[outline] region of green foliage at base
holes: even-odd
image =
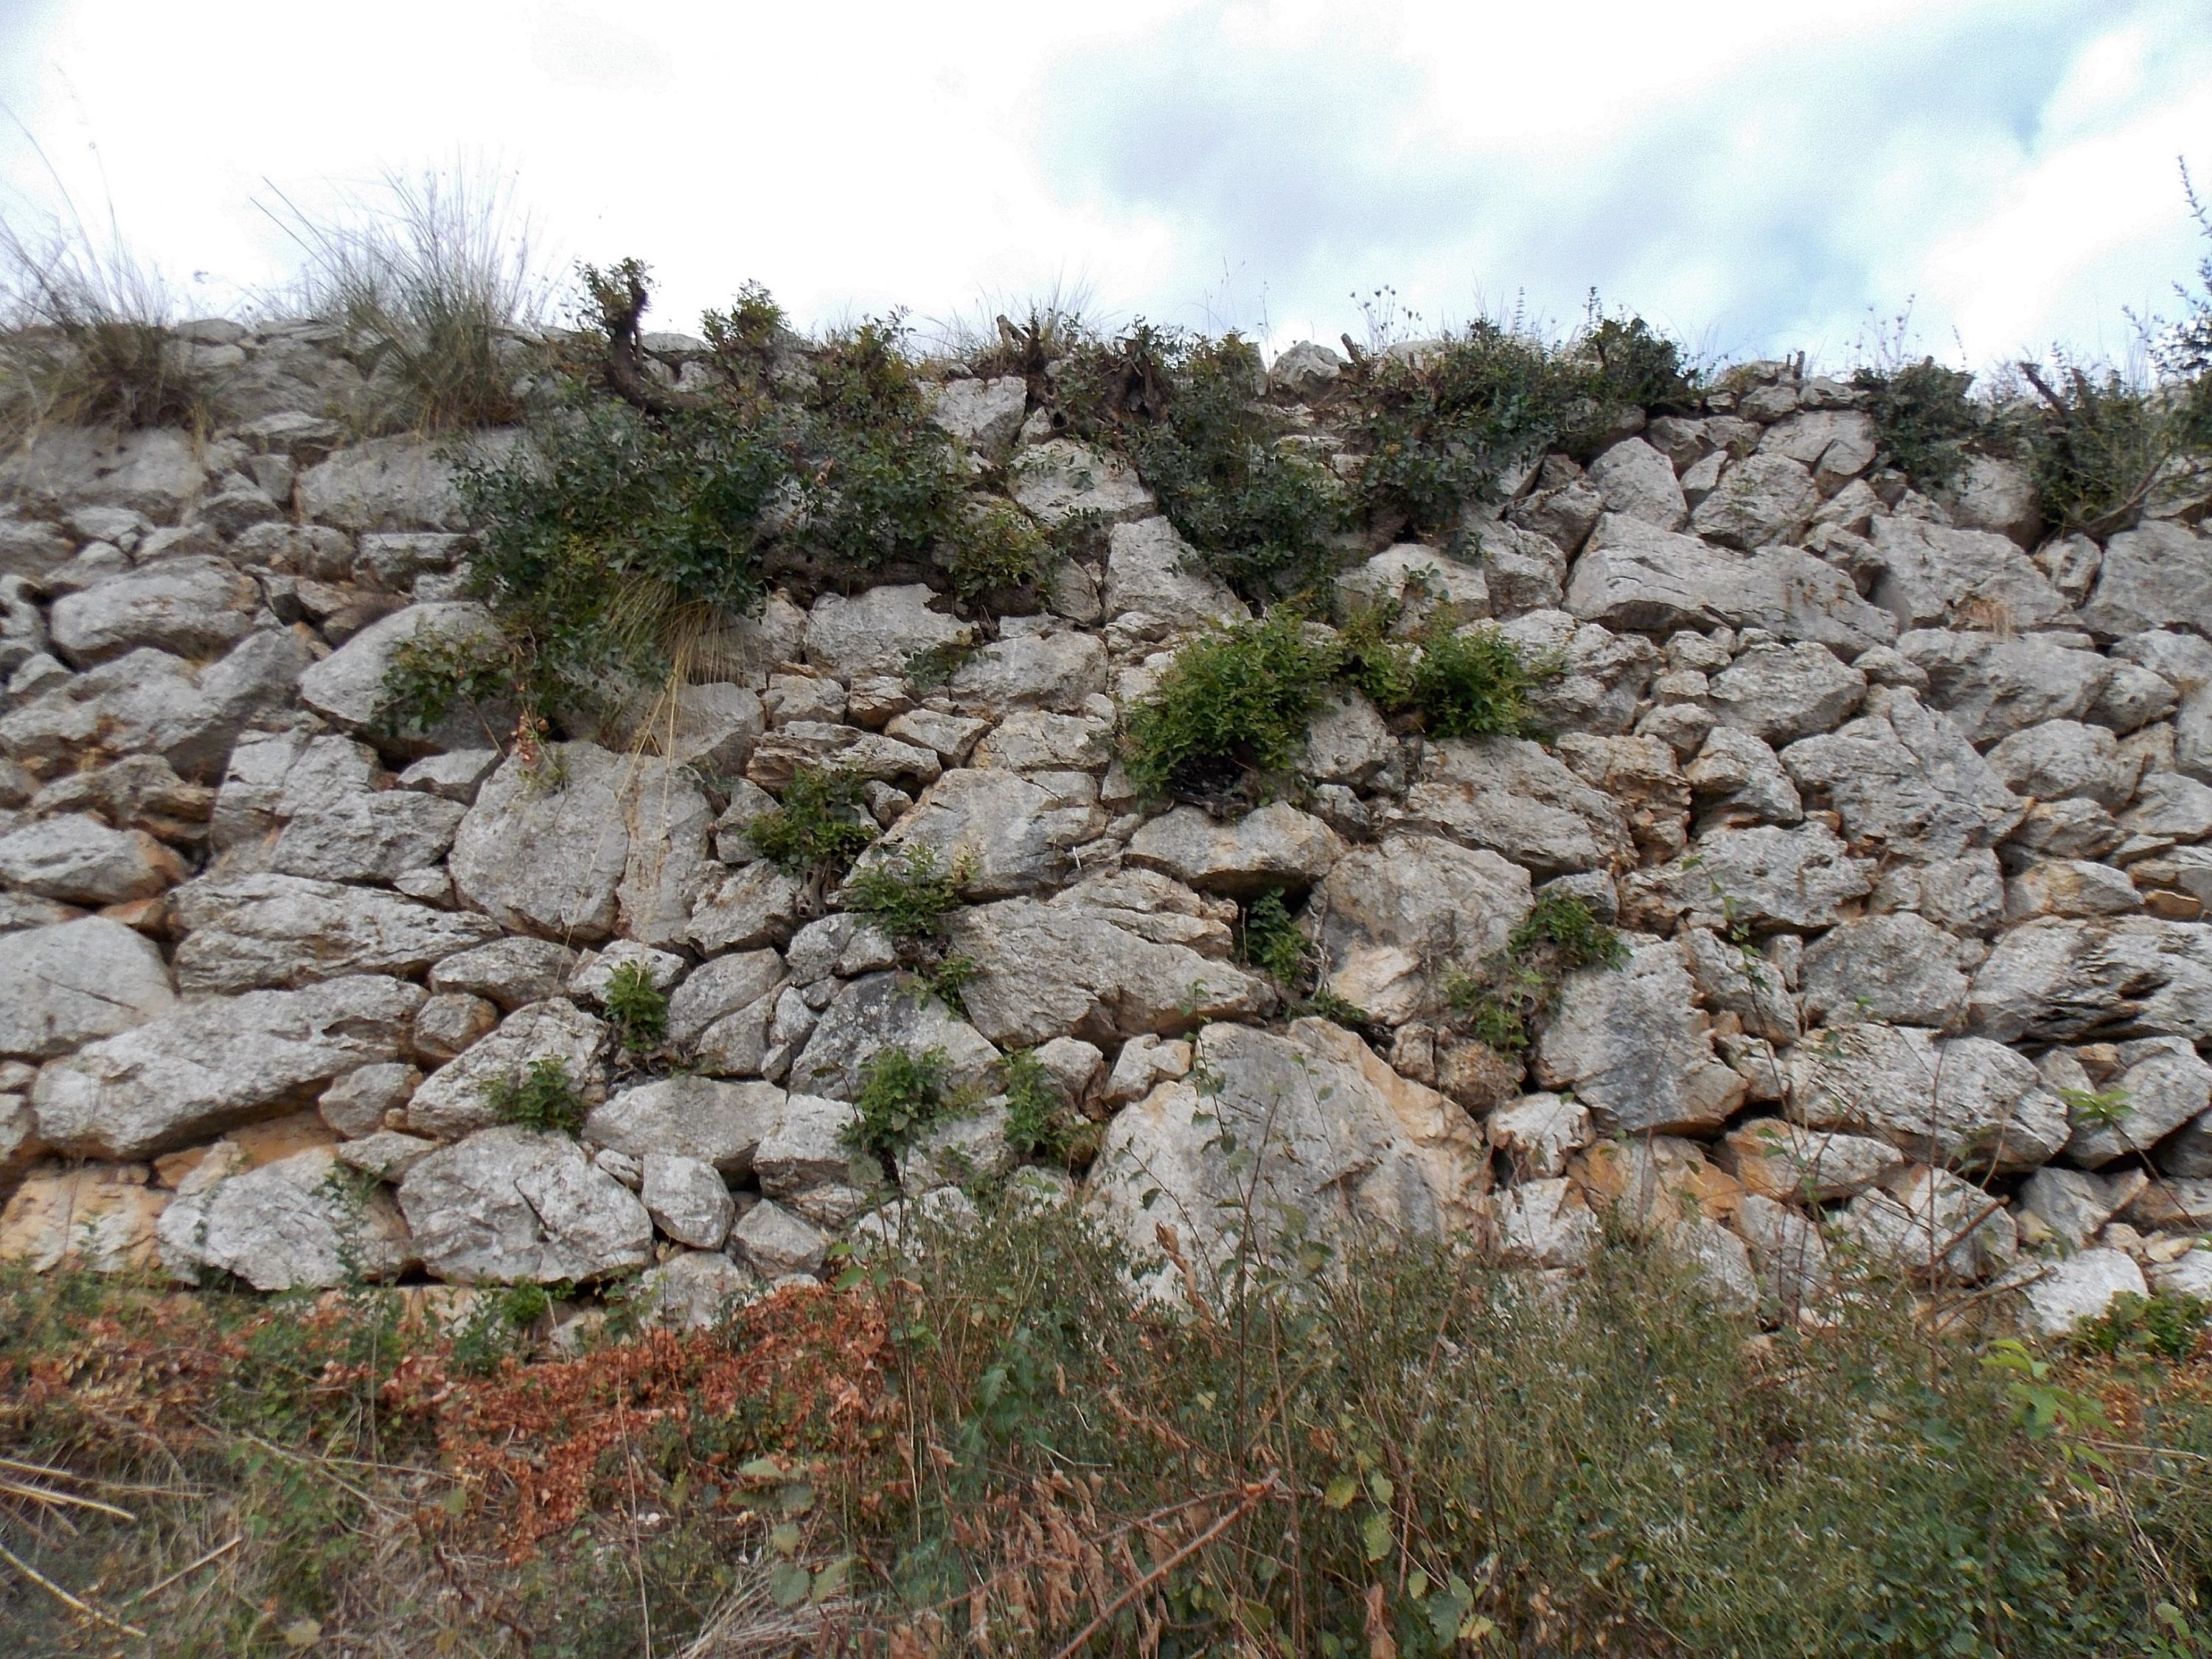
[[[1528,915],[1512,930],[1502,951],[1473,968],[1450,970],[1442,982],[1445,1007],[1469,1036],[1503,1054],[1516,1053],[1526,1048],[1557,1006],[1567,976],[1592,966],[1618,967],[1626,960],[1628,945],[1617,931],[1600,920],[1587,901],[1570,892],[1556,890],[1538,894]]]
[[[2212,1303],[2182,1291],[2159,1291],[2148,1297],[2127,1292],[2119,1293],[2103,1314],[2077,1328],[2070,1338],[2075,1346],[2086,1352],[2121,1357],[2149,1357],[2169,1360],[2185,1359],[2195,1351],[2203,1336],[2208,1318],[2212,1318]]]
[[[1301,618],[1283,610],[1265,620],[1220,629],[1182,647],[1152,694],[1128,714],[1124,757],[1132,784],[1140,796],[1157,799],[1177,793],[1218,799],[1236,791],[1267,790],[1270,778],[1285,772],[1297,759],[1310,718],[1335,670],[1334,653],[1306,639]]]
[[[1031,1049],[1023,1048],[1008,1052],[1004,1065],[1007,1142],[1018,1154],[1048,1163],[1066,1163],[1072,1146],[1073,1126],[1052,1091],[1042,1065]]]
[[[1077,352],[1060,376],[1061,400],[1072,429],[1085,436],[1109,438],[1129,455],[1165,513],[1208,568],[1249,598],[1277,598],[1315,587],[1331,568],[1329,537],[1343,525],[1343,508],[1336,483],[1325,469],[1278,444],[1287,428],[1279,414],[1255,399],[1263,373],[1256,348],[1233,332],[1215,339],[1139,323],[1121,340]]]
[[[845,885],[842,902],[896,942],[908,942],[940,937],[945,917],[960,904],[962,887],[973,873],[973,860],[964,857],[945,868],[933,848],[911,843],[854,872]]]
[[[619,1046],[634,1054],[649,1052],[666,1037],[669,1000],[640,963],[624,962],[612,970],[604,998],[604,1006]]]
[[[846,1133],[854,1149],[887,1158],[896,1155],[935,1123],[964,1111],[971,1103],[953,1086],[951,1063],[944,1048],[933,1048],[918,1051],[890,1045],[878,1050],[863,1066],[860,1088],[854,1101],[857,1116]]]
[[[1968,396],[1975,377],[1971,372],[1943,368],[1931,356],[1889,372],[1867,368],[1855,372],[1850,384],[1866,396],[1881,453],[1923,491],[1941,489],[1953,483],[1965,468],[1967,442],[1984,434],[1992,421],[1991,410]]]
[[[580,1130],[589,1109],[563,1060],[550,1056],[534,1061],[520,1076],[490,1080],[482,1091],[497,1121],[527,1128],[574,1135]]]
[[[842,769],[801,767],[784,788],[776,808],[762,813],[747,826],[745,835],[763,856],[794,878],[841,874],[878,836],[878,827],[864,811],[865,780]]]

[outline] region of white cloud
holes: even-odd
[[[660,272],[666,326],[757,276],[810,320],[904,302],[927,316],[1067,277],[1091,280],[1109,311],[1333,335],[1356,318],[1347,295],[1387,282],[1433,320],[1525,293],[1540,313],[1571,315],[1588,286],[1720,349],[1845,352],[1870,307],[1891,313],[1914,295],[1925,343],[1987,362],[2052,338],[2107,350],[2125,344],[2122,306],[2157,307],[2196,258],[2172,158],[2192,145],[2212,173],[2212,6],[2197,0],[1686,0],[1678,5],[1150,0],[1050,8],[990,0],[803,7],[693,0],[398,0],[306,7],[266,0],[18,0],[0,25],[0,88],[83,204],[112,202],[124,227],[207,302],[281,278],[293,251],[253,203],[274,185],[310,206],[400,167],[472,155],[511,168],[555,242],[573,257],[646,256]],[[0,170],[25,195],[45,188],[26,146],[0,140]]]

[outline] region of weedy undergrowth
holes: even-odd
[[[1556,1009],[1566,980],[1571,974],[1595,966],[1618,967],[1627,958],[1627,944],[1580,896],[1557,889],[1538,894],[1528,916],[1512,930],[1503,950],[1472,968],[1455,968],[1443,977],[1442,994],[1447,1012],[1473,1038],[1502,1053],[1516,1053],[1526,1048]]]
[[[624,961],[612,970],[604,995],[604,1007],[619,1047],[635,1056],[651,1052],[666,1037],[669,998],[654,982],[642,963]]]
[[[778,806],[758,815],[747,827],[745,835],[760,854],[788,875],[823,881],[836,879],[876,839],[878,829],[865,811],[865,780],[841,769],[800,767],[780,794]]]
[[[1144,797],[1158,799],[1175,795],[1206,799],[1263,797],[1274,791],[1297,758],[1310,721],[1335,668],[1334,653],[1308,640],[1300,617],[1285,609],[1260,622],[1239,624],[1198,638],[1181,649],[1152,694],[1128,713],[1123,754],[1133,787]]]
[[[563,1059],[550,1055],[534,1061],[519,1075],[487,1081],[482,1093],[498,1122],[574,1136],[581,1128],[589,1109]]]
[[[856,1117],[847,1131],[849,1142],[857,1150],[891,1159],[936,1122],[960,1114],[973,1103],[953,1084],[951,1062],[944,1048],[931,1048],[917,1051],[894,1045],[881,1048],[866,1062],[854,1104]]]

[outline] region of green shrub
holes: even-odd
[[[854,1102],[857,1116],[846,1133],[855,1149],[888,1158],[895,1156],[934,1124],[966,1110],[972,1103],[952,1086],[951,1063],[945,1050],[935,1047],[917,1052],[901,1047],[886,1047],[877,1051],[863,1066],[860,1088]]]
[[[1007,1141],[1018,1154],[1048,1162],[1065,1163],[1071,1147],[1071,1125],[1046,1079],[1042,1066],[1030,1048],[1008,1051],[1004,1064]]]
[[[1684,365],[1678,343],[1655,331],[1641,316],[1602,318],[1592,295],[1592,319],[1577,347],[1582,356],[1595,360],[1595,373],[1592,395],[1607,407],[1632,406],[1654,413],[1677,412],[1696,409],[1699,395],[1697,374]]]
[[[1462,631],[1456,617],[1440,606],[1407,639],[1390,633],[1402,607],[1395,604],[1358,605],[1346,615],[1340,632],[1341,676],[1388,714],[1417,714],[1423,730],[1437,738],[1524,735],[1528,729],[1527,693],[1561,671],[1562,663],[1552,655],[1532,658],[1511,638],[1491,625]]]
[[[563,1060],[556,1056],[538,1059],[517,1077],[492,1079],[483,1086],[483,1095],[498,1122],[538,1130],[558,1132],[574,1136],[580,1131],[589,1110]]]
[[[877,838],[877,826],[865,811],[865,780],[848,771],[801,766],[780,795],[778,807],[759,814],[747,827],[745,835],[760,854],[793,878],[836,878]]]
[[[669,1000],[640,963],[625,961],[611,973],[603,1003],[618,1045],[635,1054],[649,1052],[666,1037]]]
[[[1584,898],[1557,889],[1538,894],[1528,915],[1512,930],[1502,951],[1470,969],[1459,968],[1446,974],[1441,986],[1445,1007],[1470,1037],[1504,1054],[1516,1053],[1526,1048],[1556,1007],[1567,976],[1592,966],[1619,967],[1626,960],[1628,947],[1617,931],[1601,921]]]
[[[1931,356],[1889,372],[1863,367],[1853,374],[1852,386],[1866,395],[1881,453],[1923,490],[1942,489],[1954,483],[1965,467],[1968,442],[1984,435],[1991,427],[1991,413],[1968,396],[1974,377],[1971,372],[1943,368]]]
[[[2147,1297],[2125,1291],[2118,1295],[2102,1315],[2076,1328],[2070,1340],[2075,1347],[2085,1352],[2120,1357],[2148,1357],[2172,1361],[2186,1360],[2196,1350],[2212,1311],[2212,1304],[2185,1292],[2159,1291]]]
[[[1223,629],[1182,647],[1152,694],[1128,714],[1123,755],[1132,784],[1139,795],[1153,800],[1178,796],[1211,799],[1265,794],[1298,757],[1310,717],[1335,670],[1335,653],[1305,639],[1302,620],[1292,611],[1280,611],[1265,620]]]
[[[1018,508],[994,503],[970,515],[965,537],[947,545],[939,559],[958,598],[966,603],[994,599],[1002,605],[1018,594],[1043,594],[1054,562],[1053,540]]]
[[[1168,516],[1207,568],[1249,598],[1276,598],[1315,587],[1329,573],[1331,534],[1341,526],[1342,510],[1335,482],[1324,469],[1279,447],[1283,419],[1255,398],[1262,370],[1256,349],[1233,333],[1215,340],[1139,323],[1122,340],[1077,355],[1061,374],[1061,398],[1073,429],[1086,435],[1109,434],[1128,454]]]
[[[1285,992],[1295,992],[1304,973],[1310,949],[1291,914],[1281,890],[1272,890],[1255,897],[1243,911],[1238,949],[1241,961],[1270,975]]]
[[[894,850],[890,856],[855,872],[846,884],[843,896],[847,908],[860,915],[894,941],[915,941],[942,936],[945,917],[960,903],[961,888],[973,872],[973,859],[963,855],[949,869],[943,866],[933,848],[911,845]]]
[[[2063,361],[2051,374],[2029,363],[2021,367],[2042,402],[2038,417],[2029,428],[2028,454],[2040,508],[2054,526],[2101,538],[2136,524],[2166,467],[2188,450],[2190,411],[2187,401],[2170,390],[2130,383],[2115,370],[2097,374]]]

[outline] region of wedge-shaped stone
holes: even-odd
[[[1557,756],[1527,739],[1493,737],[1437,742],[1430,746],[1420,780],[1407,794],[1407,819],[1466,845],[1489,848],[1543,877],[1618,866],[1632,861],[1633,851],[1626,822],[1612,796],[1577,775]]]
[[[0,1054],[40,1060],[68,1052],[90,1041],[119,1033],[169,1011],[177,1002],[168,969],[153,943],[118,922],[95,916],[13,933],[0,951]]]
[[[420,1084],[407,1104],[406,1126],[413,1133],[449,1139],[491,1125],[497,1115],[487,1091],[495,1085],[517,1083],[539,1061],[557,1060],[570,1083],[581,1092],[595,1089],[608,1036],[605,1024],[564,999],[555,998],[523,1006]]]
[[[1310,898],[1304,928],[1320,954],[1322,985],[1373,1018],[1395,1026],[1423,1012],[1440,994],[1433,978],[1452,964],[1472,965],[1498,951],[1531,908],[1532,891],[1528,872],[1487,849],[1469,849],[1437,836],[1400,832],[1375,846],[1356,848],[1338,863]]]
[[[391,1197],[380,1189],[359,1196],[345,1183],[334,1150],[320,1146],[222,1177],[203,1189],[172,1200],[155,1225],[163,1256],[173,1269],[191,1273],[213,1267],[228,1273],[264,1291],[331,1287],[358,1278],[385,1279],[402,1273],[413,1259],[406,1226]]]
[[[1877,1136],[1912,1156],[1978,1175],[2033,1169],[2057,1155],[2071,1133],[2065,1105],[2047,1088],[2031,1061],[1997,1043],[1977,1037],[1942,1038],[1924,1029],[1862,1023],[1801,1042],[1790,1056],[1791,1097],[1796,1115],[1812,1127],[1841,1129]]]
[[[653,1231],[648,1213],[637,1197],[587,1160],[575,1141],[557,1133],[501,1127],[484,1129],[413,1164],[398,1188],[398,1200],[425,1267],[441,1279],[464,1282],[588,1282],[649,1262]]]
[[[1197,807],[1183,806],[1146,823],[1129,843],[1130,861],[1160,871],[1203,891],[1249,896],[1276,887],[1306,888],[1324,876],[1345,850],[1341,840],[1325,823],[1279,801],[1229,822],[1216,820]]]
[[[1622,967],[1589,969],[1570,977],[1562,990],[1559,1006],[1534,1049],[1534,1071],[1547,1089],[1573,1091],[1607,1132],[1676,1133],[1717,1129],[1742,1102],[1747,1091],[1744,1079],[1714,1054],[1705,1017],[1692,1007],[1694,988],[1680,946],[1668,939],[1637,942]]]

